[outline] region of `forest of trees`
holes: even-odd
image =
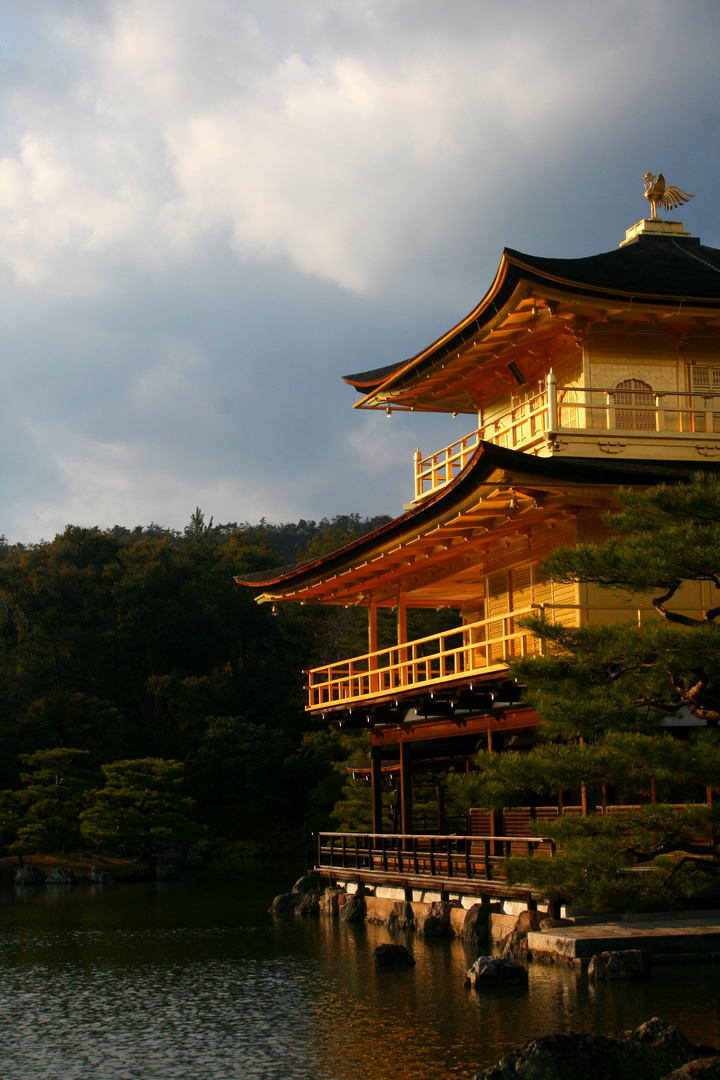
[[[388,520],[348,516],[286,525],[212,524],[198,509],[182,533],[155,526],[130,530],[69,527],[51,542],[0,546],[0,841],[5,851],[18,854],[97,848],[145,857],[163,843],[195,844],[209,853],[299,851],[314,830],[370,828],[369,788],[349,778],[348,765],[367,763],[368,736],[310,720],[304,710],[303,669],[365,652],[368,631],[364,610],[286,604],[277,617],[232,578],[328,552]],[[510,670],[541,717],[539,744],[528,752],[479,753],[471,776],[447,780],[447,805],[500,809],[557,796],[558,788],[581,793],[590,813],[541,824],[561,844],[557,858],[516,860],[509,874],[584,906],[667,903],[668,891],[694,893],[715,880],[720,868],[720,603],[695,620],[677,610],[677,594],[685,582],[706,582],[720,593],[720,479],[698,475],[692,484],[616,493],[624,509],[606,519],[615,534],[606,543],[558,550],[543,566],[558,581],[580,580],[634,595],[651,593],[657,616],[642,622],[573,628],[526,620],[553,647],[547,655],[518,660]],[[408,611],[409,637],[433,633],[458,613]],[[623,815],[591,812],[605,798],[638,807]],[[392,642],[394,612],[379,613],[380,646]],[[681,711],[700,722],[668,733],[663,721]],[[389,827],[391,794],[384,792]]]
[[[183,533],[158,526],[104,529],[69,526],[51,542],[0,546],[0,840],[5,851],[27,853],[99,846],[136,855],[147,853],[155,842],[170,841],[260,850],[295,850],[314,828],[326,827],[348,773],[339,764],[356,752],[361,736],[330,731],[306,719],[301,670],[362,647],[366,629],[362,613],[288,605],[279,617],[254,602],[252,591],[236,586],[233,575],[271,568],[334,548],[389,520],[352,515],[283,525],[207,522],[198,509]]]

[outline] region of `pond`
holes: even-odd
[[[464,973],[476,956],[457,941],[428,941],[389,935],[384,926],[341,924],[332,919],[271,918],[266,912],[273,895],[288,888],[296,869],[286,866],[281,874],[254,863],[239,881],[198,880],[21,892],[9,886],[0,892],[0,1025],[0,1075],[12,1080],[43,1077],[76,1080],[436,1080],[449,1077],[466,1078],[530,1037],[561,1030],[616,1031],[633,1027],[656,1014],[677,1025],[694,1041],[720,1045],[720,964],[658,968],[650,982],[594,985],[573,970],[531,964],[529,989],[477,994],[463,990]],[[409,972],[375,972],[373,947],[390,939],[408,944],[418,963]]]

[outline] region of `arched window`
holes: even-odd
[[[615,414],[615,425],[617,429],[644,431],[656,431],[656,419],[654,407],[654,395],[650,385],[639,379],[627,379],[619,382],[614,392]]]
[[[560,391],[558,396],[559,416],[559,427],[564,428],[580,428],[580,412],[578,407],[581,402],[581,394],[576,390],[571,388],[567,388]]]

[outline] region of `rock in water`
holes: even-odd
[[[269,909],[270,915],[279,915],[294,912],[296,908],[301,902],[305,894],[298,892],[291,892],[293,893],[280,894],[274,898]]]
[[[310,871],[302,877],[296,881],[292,888],[292,893],[297,893],[304,894],[308,892],[318,891],[318,877],[314,872]]]
[[[364,921],[367,913],[367,907],[364,890],[361,889],[352,894],[349,894],[344,905],[339,909],[339,917],[341,921],[350,922],[357,922]]]
[[[30,886],[43,885],[45,881],[45,877],[38,868],[30,864],[24,864],[15,871],[14,878],[14,884],[21,886]]]
[[[106,869],[96,865],[91,866],[90,879],[91,883],[96,884],[113,884],[114,880],[113,875]]]
[[[415,929],[420,936],[431,937],[455,936],[451,923],[451,917],[450,913],[454,905],[447,902],[437,901],[430,904],[426,913],[415,915]]]
[[[629,979],[646,978],[650,972],[650,957],[645,951],[636,950],[628,950],[606,951],[591,958],[588,968],[588,978],[598,980]]]
[[[381,968],[407,968],[415,965],[415,960],[404,946],[391,944],[384,944],[376,947],[374,951],[374,962],[376,967]]]
[[[481,989],[502,985],[528,985],[528,974],[523,965],[506,956],[480,956],[468,971],[464,984],[466,988]]]
[[[469,945],[476,945],[488,941],[490,934],[490,920],[491,910],[489,904],[475,904],[467,910],[462,929],[462,939]]]
[[[414,926],[414,910],[411,903],[404,901],[395,902],[387,920],[387,927],[391,932],[412,929]]]
[[[310,891],[300,895],[300,901],[294,908],[296,914],[303,916],[308,915],[318,915],[320,911],[321,900],[323,895],[320,891]]]
[[[528,957],[528,948],[527,940],[529,931],[536,931],[540,929],[540,919],[536,911],[526,910],[518,915],[513,929],[503,942],[502,955],[515,959]]]
[[[74,881],[74,873],[71,868],[61,867],[55,867],[50,873],[46,879],[46,885],[50,886],[55,885],[73,885]]]
[[[709,1058],[698,1059],[683,1066],[669,1074],[664,1080],[720,1080],[720,1056],[714,1056]]]
[[[573,1033],[545,1036],[528,1042],[493,1066],[476,1074],[474,1080],[600,1080],[664,1080],[676,1069],[696,1060],[700,1055],[714,1053],[692,1045],[677,1028],[656,1017],[634,1030],[617,1035],[596,1035]]]
[[[331,917],[338,916],[341,908],[345,903],[347,894],[344,889],[327,887],[321,895],[319,906],[319,914]]]

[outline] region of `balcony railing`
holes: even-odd
[[[505,880],[505,863],[510,856],[523,854],[551,857],[555,855],[554,840],[537,836],[502,836],[484,837],[401,834],[319,833],[318,838],[318,869],[342,875],[343,871],[352,871],[367,880],[428,879],[459,880],[466,883],[475,879],[485,883]]]
[[[418,450],[415,459],[415,499],[421,499],[433,493],[455,478],[465,468],[481,440],[512,449],[528,450],[547,442],[561,432],[566,437],[586,433],[603,433],[626,439],[675,436],[681,438],[700,435],[720,443],[720,393],[654,391],[641,385],[617,388],[558,386],[551,374],[545,389],[459,440],[424,459]]]
[[[511,659],[543,652],[544,642],[518,624],[518,618],[542,610],[540,604],[529,608],[464,625],[451,630],[313,669],[308,672],[308,711],[362,702],[413,689],[431,689],[475,675],[505,671]]]

